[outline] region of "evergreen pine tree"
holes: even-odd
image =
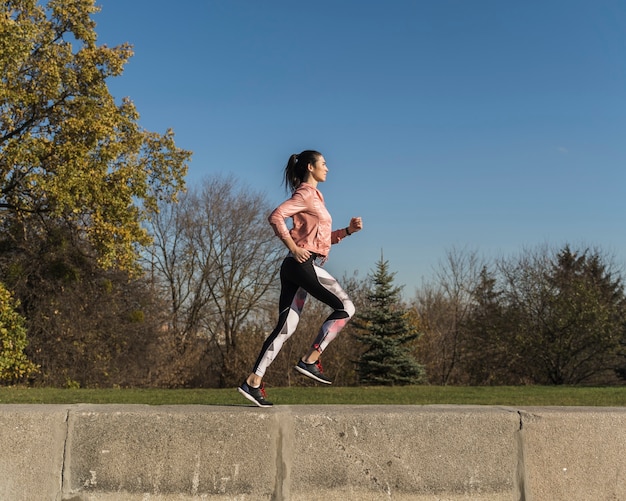
[[[424,369],[412,356],[407,345],[408,342],[417,338],[419,334],[408,318],[408,311],[402,304],[400,297],[401,287],[395,287],[393,281],[395,274],[389,272],[388,263],[382,258],[377,262],[375,271],[372,275],[372,289],[367,296],[368,304],[362,313],[358,313],[353,320],[357,340],[367,346],[358,363],[359,383],[365,385],[396,385],[417,384],[423,381]]]

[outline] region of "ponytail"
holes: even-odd
[[[314,164],[321,155],[319,152],[312,150],[305,150],[298,154],[292,154],[289,159],[284,171],[284,183],[287,190],[295,191],[299,186],[308,176],[308,164]]]

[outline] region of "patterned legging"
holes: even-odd
[[[285,258],[280,269],[281,290],[279,302],[279,318],[275,328],[264,342],[253,370],[255,374],[262,377],[281,349],[284,343],[295,331],[308,294],[330,306],[334,310],[323,323],[314,341],[312,347],[321,353],[348,322],[355,313],[355,308],[351,300],[335,279],[325,270],[315,264],[316,255],[314,253],[305,263],[298,263],[291,255]]]

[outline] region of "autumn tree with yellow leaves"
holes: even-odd
[[[136,261],[136,244],[148,243],[149,237],[141,223],[146,209],[153,209],[160,200],[174,198],[183,185],[189,152],[176,147],[171,129],[162,135],[144,130],[138,125],[138,113],[129,98],[117,103],[107,88],[107,79],[120,76],[132,53],[131,45],[123,44],[113,48],[98,44],[93,16],[99,9],[93,0],[50,0],[45,7],[35,0],[9,0],[0,4],[0,224],[18,250],[33,226],[42,227],[41,220],[58,220],[86,237],[102,265],[132,268]]]
[[[120,383],[111,375],[129,365],[130,348],[141,350],[140,339],[149,339],[155,328],[147,320],[158,321],[149,311],[151,307],[145,283],[140,283],[139,250],[152,239],[143,221],[161,204],[174,201],[183,188],[190,152],[176,147],[171,129],[161,134],[142,129],[134,103],[129,98],[117,99],[108,92],[107,80],[121,75],[132,54],[132,46],[124,43],[112,48],[98,43],[93,17],[99,10],[94,0],[7,0],[0,2],[0,279],[20,302],[20,313],[25,317],[29,341],[27,352],[40,369],[41,383],[58,385],[61,377],[70,384],[108,385]]]
[[[12,382],[28,376],[36,371],[37,367],[28,359],[24,352],[27,343],[23,317],[15,310],[17,304],[12,295],[0,281],[0,381],[5,381]]]

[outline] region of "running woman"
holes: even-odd
[[[334,310],[324,322],[307,354],[299,360],[294,370],[320,383],[331,384],[331,380],[321,371],[320,355],[356,312],[353,303],[334,277],[321,267],[326,260],[332,244],[338,243],[344,238],[362,229],[361,217],[352,217],[348,227],[332,231],[332,218],[325,207],[323,195],[317,188],[318,183],[326,181],[328,170],[324,156],[317,151],[306,150],[298,154],[291,155],[284,171],[285,188],[292,191],[292,196],[276,208],[269,217],[270,224],[289,251],[281,266],[280,272],[281,290],[279,300],[279,318],[276,326],[263,344],[252,372],[238,389],[241,394],[259,407],[269,407],[273,404],[266,400],[262,380],[267,369],[281,349],[285,341],[295,332],[308,294],[328,305]],[[288,218],[293,218],[293,229],[289,229],[284,221]]]

